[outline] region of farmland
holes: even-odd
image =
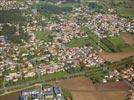
[[[126,52],[114,53],[105,53],[107,52],[100,53],[100,56],[104,58],[105,60],[113,62],[116,61],[120,61],[122,59],[126,58],[130,56],[134,56],[134,52],[132,51],[133,52],[128,51],[130,52]]]
[[[132,34],[124,33],[122,33],[121,36],[124,41],[128,44],[133,46],[134,44],[134,38]]]
[[[103,51],[108,52],[119,52],[132,51],[134,50],[134,46],[127,43],[127,41],[121,36],[113,36],[115,37],[110,37],[101,39],[100,42],[100,46]],[[67,45],[67,46],[72,48],[73,47],[81,47],[90,45],[95,48],[97,49],[98,45],[98,39],[97,35],[93,34],[89,34],[88,37],[84,37],[76,38],[76,37],[72,39],[71,40]]]
[[[67,89],[70,90],[73,96],[74,100],[122,100],[126,99],[127,91],[129,89],[127,85],[122,82],[116,83],[100,84],[92,84],[92,82],[84,77],[77,77],[79,78],[75,78],[64,80],[59,81],[58,84],[62,87]],[[75,85],[72,85],[73,84]]]
[[[118,8],[117,9],[118,15],[119,15],[123,17],[125,17],[134,18],[134,12],[133,14],[134,8],[130,8],[120,7]]]

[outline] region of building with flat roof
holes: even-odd
[[[53,94],[53,88],[44,88],[44,92],[43,90],[45,98],[46,99],[53,99],[54,95]]]
[[[61,97],[62,95],[61,88],[57,86],[55,87],[54,88],[54,93],[55,93],[57,97]]]

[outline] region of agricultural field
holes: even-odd
[[[107,61],[113,62],[118,61],[120,61],[122,59],[130,57],[130,56],[134,56],[134,52],[133,51],[129,52],[131,51],[127,52],[123,52],[115,53],[109,53],[103,52],[99,54],[99,55]]]
[[[133,11],[134,13],[134,8],[130,8],[121,7],[117,8],[117,10],[118,15],[119,15],[123,17],[125,17],[134,18],[134,14]]]
[[[134,49],[134,45],[131,45],[126,42],[121,36],[117,36],[117,37],[108,38],[108,39],[115,47],[116,48],[120,50],[125,52],[126,50],[126,52],[129,51],[133,51]],[[132,39],[132,41],[133,41],[133,40]]]
[[[126,40],[123,39],[126,39],[121,36],[115,36],[113,37],[112,37],[100,39],[100,46],[103,51],[108,52],[124,52],[133,51],[134,49],[134,45],[132,45],[128,44]],[[98,36],[92,33],[93,34],[89,34],[88,37],[74,38],[67,44],[67,46],[72,48],[73,47],[81,47],[90,45],[95,48],[97,49],[98,45],[98,40],[99,40]],[[131,42],[133,41],[131,38]]]
[[[134,35],[126,33],[121,33],[121,36],[124,41],[128,44],[132,46],[134,46]]]
[[[95,88],[90,80],[89,80],[85,77],[79,77],[75,78],[72,78],[64,80],[61,80],[57,82],[57,84],[66,89],[74,91],[94,91],[95,89]],[[76,85],[71,85],[74,84]]]
[[[72,48],[73,47],[81,47],[90,45],[95,48],[97,49],[98,45],[98,38],[95,34],[91,34],[87,37],[75,38],[73,38],[67,45],[67,46]],[[104,51],[111,52],[111,50],[101,42],[100,45],[100,46]]]
[[[44,80],[48,80],[57,79],[68,75],[68,73],[66,72],[56,72],[58,73],[48,74],[47,74],[41,77],[43,81]]]
[[[75,78],[63,80],[59,81],[58,84],[62,87],[71,91],[72,95],[74,100],[122,100],[126,99],[127,94],[128,86],[122,82],[116,83],[101,84],[97,84],[93,85],[91,81],[84,77],[77,77],[79,78]]]

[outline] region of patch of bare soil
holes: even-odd
[[[130,33],[121,33],[121,37],[125,40],[125,42],[129,44],[129,45],[133,45],[134,47],[134,35],[128,34]]]
[[[71,90],[79,90],[84,91],[82,90],[87,91],[91,91],[95,90],[94,86],[91,81],[86,78],[87,77],[76,77],[78,78],[73,78],[64,80],[60,80],[58,83],[60,86],[66,89]]]
[[[107,61],[112,61],[110,62],[119,61],[122,59],[132,56],[134,56],[134,52],[125,52],[115,53],[111,53],[103,52],[99,54],[101,57]]]

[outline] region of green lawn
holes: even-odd
[[[79,3],[66,3],[59,5],[64,8],[73,8],[75,6],[79,5]]]
[[[37,39],[45,41],[51,41],[52,39],[52,33],[50,32],[46,32],[38,31],[40,32],[35,32],[35,35]]]
[[[25,47],[21,47],[20,50],[21,55],[23,53],[27,53],[28,51],[29,50]]]
[[[122,7],[118,7],[117,9],[117,13],[121,16],[125,17],[134,18],[134,8],[128,8]]]
[[[123,51],[134,51],[134,46],[131,46],[126,43],[125,42],[121,37],[122,36],[116,36],[114,37],[108,38],[109,41],[114,45],[119,48]]]
[[[58,79],[67,75],[69,74],[66,72],[56,72],[58,73],[46,74],[40,78],[44,79],[42,80],[49,80],[54,79]]]
[[[73,38],[68,44],[69,47],[83,47],[86,43],[86,38]]]
[[[125,44],[125,41],[119,36],[116,36],[112,37],[108,38],[108,39],[112,44],[116,46],[120,46]]]
[[[69,100],[73,100],[73,97],[70,91],[66,89],[62,89],[63,95],[65,99],[69,97],[71,99]]]
[[[89,44],[95,48],[97,47],[97,44],[95,43],[96,42],[91,39],[87,37],[82,37],[80,38],[74,38],[68,43],[68,47],[82,47],[88,44]]]

